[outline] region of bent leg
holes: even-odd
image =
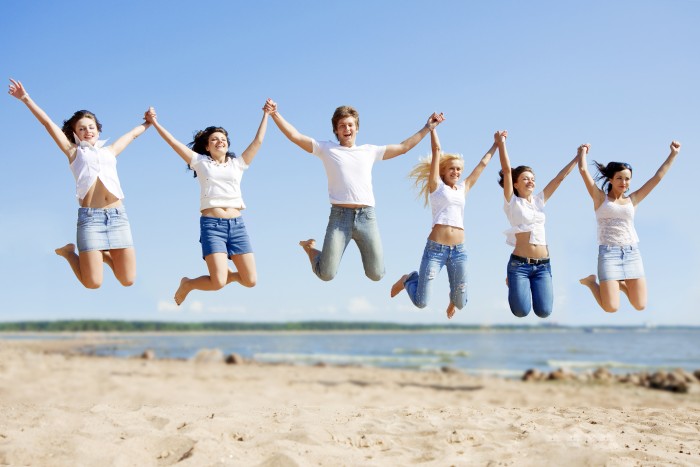
[[[180,285],[176,292],[174,297],[176,304],[181,305],[192,290],[212,291],[221,289],[228,283],[229,275],[231,272],[228,268],[228,260],[225,253],[213,253],[206,256],[205,259],[210,274],[192,279],[185,277],[181,279]]]
[[[600,300],[601,306],[606,312],[611,313],[615,312],[619,309],[620,301],[620,285],[618,280],[607,280],[600,282],[599,286],[600,292]]]
[[[641,311],[645,309],[647,302],[647,290],[646,281],[644,277],[637,279],[628,279],[625,281],[627,288],[627,294],[631,304],[637,310]]]
[[[533,309],[536,315],[541,318],[545,318],[552,314],[553,308],[553,290],[551,268],[551,263],[536,265],[535,270],[531,277],[530,282],[533,304]]]
[[[68,263],[76,277],[83,286],[90,289],[95,289],[101,286],[103,279],[103,257],[101,252],[97,250],[81,252],[79,255],[75,253],[75,246],[72,242],[62,247],[55,249],[55,253],[65,259]]]
[[[516,317],[524,317],[528,315],[530,311],[532,298],[528,273],[526,268],[527,264],[522,265],[516,261],[510,260],[507,271],[508,289],[508,300],[511,311]]]
[[[253,253],[246,253],[244,254],[232,255],[231,259],[236,268],[237,272],[229,271],[228,276],[227,283],[236,282],[240,283],[243,287],[254,287],[257,282],[257,276],[255,259]]]
[[[365,207],[356,216],[353,232],[353,238],[358,246],[366,276],[374,281],[378,281],[384,276],[385,272],[382,243],[376,218],[374,208],[372,207]]]
[[[450,287],[450,306],[448,306],[447,313],[448,318],[452,317],[456,311],[455,308],[461,310],[466,304],[468,299],[467,292],[467,255],[461,246],[452,251],[447,263],[448,278]]]
[[[119,249],[109,250],[109,257],[111,257],[112,263],[112,268],[117,279],[124,286],[132,286],[136,277],[136,260],[134,248],[125,248],[123,249]],[[106,256],[108,255],[103,255],[103,260]]]
[[[351,239],[351,235],[352,221],[348,223],[346,218],[348,213],[342,211],[352,211],[346,208],[332,208],[321,252],[315,258],[312,262],[312,268],[315,274],[323,281],[330,281],[335,277],[341,260],[345,250]]]

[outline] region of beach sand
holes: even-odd
[[[472,376],[456,372],[428,372],[350,367],[204,363],[185,361],[102,358],[70,354],[69,343],[0,341],[0,465],[65,466],[239,466],[472,465],[612,465],[700,465],[700,393],[680,394],[615,383],[527,382]]]

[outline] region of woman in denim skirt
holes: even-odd
[[[633,170],[630,164],[623,162],[611,162],[604,164],[594,161],[598,173],[594,179],[587,169],[586,156],[590,149],[589,143],[579,146],[579,170],[585,185],[593,201],[598,227],[598,242],[599,246],[598,265],[598,283],[595,275],[590,275],[580,280],[580,283],[589,288],[597,302],[606,312],[614,312],[618,310],[620,302],[620,291],[626,294],[632,306],[638,310],[644,310],[647,302],[647,288],[642,260],[638,245],[639,240],[634,225],[634,217],[637,205],[655,188],[671,167],[681,147],[680,142],[674,141],[670,144],[670,154],[655,174],[637,190],[628,195]],[[596,185],[596,181],[602,181],[601,188]]]
[[[87,288],[94,289],[101,287],[103,279],[103,262],[111,267],[115,276],[123,286],[133,285],[136,274],[136,261],[129,221],[122,201],[124,197],[116,170],[116,158],[127,146],[150,126],[146,123],[139,125],[108,146],[99,137],[103,127],[94,114],[86,110],[79,110],[60,127],[33,101],[20,81],[10,79],[9,94],[23,102],[45,128],[67,158],[76,181],[76,197],[80,206],[78,214],[77,233],[77,255],[75,244],[69,243],[55,250],[56,254],[66,259],[78,280]]]
[[[501,168],[499,184],[503,187],[505,200],[504,210],[512,227],[505,231],[508,244],[514,247],[507,266],[507,283],[509,290],[508,299],[511,312],[518,317],[526,317],[532,308],[538,317],[545,318],[552,314],[553,300],[552,275],[548,247],[546,242],[544,226],[545,222],[544,206],[565,178],[575,167],[578,155],[571,160],[545,187],[540,193],[535,194],[536,185],[534,171],[528,166],[511,167],[506,147],[507,131],[498,131],[495,136],[499,151]]]
[[[436,129],[430,131],[432,152],[431,157],[418,163],[410,173],[425,200],[426,205],[430,203],[433,217],[432,228],[425,247],[419,270],[404,275],[392,286],[390,294],[392,298],[404,289],[415,306],[423,309],[428,303],[432,285],[442,267],[447,266],[450,289],[450,302],[446,311],[448,319],[453,317],[457,309],[462,309],[467,301],[467,256],[464,240],[464,209],[466,197],[495,153],[496,147],[495,142],[467,178],[460,180],[464,165],[463,159],[460,155],[442,153]]]
[[[206,262],[209,274],[193,278],[183,277],[174,296],[175,304],[180,305],[192,290],[215,291],[232,282],[237,282],[245,287],[255,287],[257,279],[256,266],[253,251],[241,213],[245,209],[240,186],[243,171],[249,167],[262,144],[266,132],[267,122],[271,107],[268,101],[263,109],[263,117],[254,139],[239,158],[229,150],[230,142],[228,134],[224,128],[212,126],[196,133],[193,141],[186,145],[177,140],[158,122],[155,110],[151,106],[145,115],[147,122],[152,123],[160,135],[187,164],[193,170],[200,184],[200,240],[203,258]],[[236,271],[229,269],[228,258],[234,263]]]

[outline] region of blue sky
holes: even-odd
[[[215,124],[229,129],[233,150],[240,153],[253,138],[266,97],[277,100],[281,114],[305,134],[320,140],[333,138],[329,119],[337,105],[352,104],[362,115],[358,144],[396,144],[419,129],[433,110],[447,115],[439,131],[444,150],[463,154],[469,171],[490,146],[495,129],[508,129],[511,161],[533,166],[541,189],[573,156],[579,143],[592,143],[590,159],[628,161],[634,166],[633,189],[648,179],[667,156],[672,139],[682,141],[682,151],[662,184],[639,206],[636,223],[649,284],[648,308],[638,313],[626,301],[615,315],[605,314],[577,279],[595,272],[597,249],[593,205],[576,170],[547,203],[547,236],[553,261],[555,309],[550,321],[565,324],[700,324],[699,249],[696,238],[700,222],[694,197],[698,170],[700,1],[689,0],[422,2],[409,0],[378,2],[350,2],[134,2],[93,2],[72,7],[60,2],[21,1],[0,18],[0,76],[22,80],[36,102],[58,123],[82,107],[94,111],[103,123],[103,136],[113,140],[139,123],[148,105],[156,107],[161,123],[185,143],[196,129]],[[0,321],[97,318],[199,321],[375,320],[420,323],[443,322],[449,285],[444,270],[426,310],[415,309],[405,294],[389,299],[389,288],[398,277],[418,267],[431,219],[406,176],[419,157],[429,153],[428,137],[405,156],[376,164],[373,173],[378,216],[385,251],[386,277],[377,284],[364,277],[357,247],[350,244],[335,280],[326,284],[314,276],[297,241],[311,237],[322,240],[329,211],[325,174],[320,161],[288,142],[271,121],[263,147],[243,179],[245,217],[257,260],[259,286],[248,290],[233,284],[218,292],[193,292],[179,309],[171,301],[180,277],[205,274],[198,241],[199,187],[177,156],[151,128],[119,156],[119,171],[137,249],[138,277],[134,287],[122,288],[110,273],[99,290],[84,290],[53,249],[75,239],[76,207],[73,179],[63,155],[23,104],[5,94],[0,107],[5,176],[0,188]],[[469,254],[469,304],[453,318],[457,324],[541,323],[537,317],[514,318],[508,309],[504,279],[509,250],[501,232],[507,228],[494,158],[467,199],[465,227]]]

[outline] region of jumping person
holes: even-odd
[[[139,125],[116,140],[112,145],[106,146],[104,140],[98,140],[103,126],[92,112],[85,110],[76,111],[60,128],[32,99],[20,81],[10,79],[9,94],[23,102],[44,127],[66,157],[76,181],[76,196],[79,204],[77,228],[77,255],[75,244],[69,243],[55,250],[56,254],[66,259],[76,277],[85,288],[98,289],[103,281],[103,262],[111,267],[117,280],[124,286],[133,285],[136,275],[136,261],[129,221],[122,201],[124,197],[116,169],[116,158],[127,146],[151,125],[147,123]]]
[[[499,151],[501,167],[499,184],[503,187],[505,201],[504,210],[512,228],[505,231],[506,243],[514,247],[507,266],[508,299],[511,312],[518,317],[526,317],[532,308],[538,317],[546,319],[553,311],[553,295],[551,265],[544,227],[545,221],[544,207],[546,203],[576,164],[578,155],[571,160],[545,187],[540,193],[534,195],[536,186],[534,171],[528,166],[511,167],[506,147],[507,131],[498,131],[495,136]]]
[[[305,151],[319,157],[323,163],[326,171],[331,209],[322,251],[315,248],[314,238],[298,242],[308,256],[313,271],[321,280],[330,281],[335,277],[341,258],[350,240],[354,240],[359,248],[366,277],[374,281],[381,280],[385,271],[382,246],[374,208],[375,203],[371,175],[373,164],[377,161],[390,159],[408,152],[442,121],[441,114],[433,113],[423,128],[401,143],[383,146],[365,145],[356,146],[355,142],[359,128],[359,114],[352,106],[337,107],[332,118],[332,128],[338,142],[319,142],[302,134],[282,117],[277,110],[277,104],[272,102],[271,118],[287,138]]]
[[[211,126],[196,133],[192,142],[186,145],[174,138],[158,121],[155,110],[151,107],[146,113],[146,120],[153,124],[158,133],[187,164],[193,169],[201,187],[200,204],[200,240],[203,258],[206,262],[209,274],[194,278],[183,277],[174,296],[175,304],[180,305],[192,290],[214,291],[234,281],[246,287],[255,287],[257,279],[254,255],[241,212],[245,208],[240,187],[243,171],[249,167],[262,144],[266,131],[269,112],[269,101],[263,109],[263,117],[254,139],[239,157],[229,150],[230,144],[228,133],[223,127]],[[229,258],[236,268],[236,273],[227,267]]]
[[[606,312],[614,312],[618,310],[620,301],[620,291],[626,294],[633,307],[638,310],[644,310],[647,302],[647,287],[641,255],[638,245],[639,240],[634,225],[634,218],[637,206],[658,184],[670,168],[681,148],[679,141],[673,141],[670,145],[670,154],[655,174],[637,190],[627,195],[632,177],[632,166],[625,162],[611,162],[604,164],[594,161],[598,173],[595,179],[589,173],[586,162],[586,156],[590,149],[589,143],[579,146],[579,170],[587,190],[593,201],[598,227],[599,252],[598,257],[598,283],[594,274],[581,279],[580,283],[589,288],[597,302]],[[601,188],[596,185],[596,181],[602,181]]]
[[[423,254],[419,270],[403,276],[392,286],[390,296],[395,297],[404,287],[413,304],[419,308],[424,308],[428,303],[433,282],[443,266],[447,266],[450,289],[450,302],[446,311],[448,319],[452,318],[457,309],[462,309],[467,301],[467,256],[465,244],[464,221],[464,209],[467,194],[474,185],[491,159],[497,147],[495,142],[472,171],[464,180],[460,180],[464,165],[464,159],[459,155],[442,152],[436,128],[431,133],[431,157],[421,161],[414,167],[410,174],[419,190],[420,195],[424,196],[426,206],[430,203],[433,217],[431,229]]]

